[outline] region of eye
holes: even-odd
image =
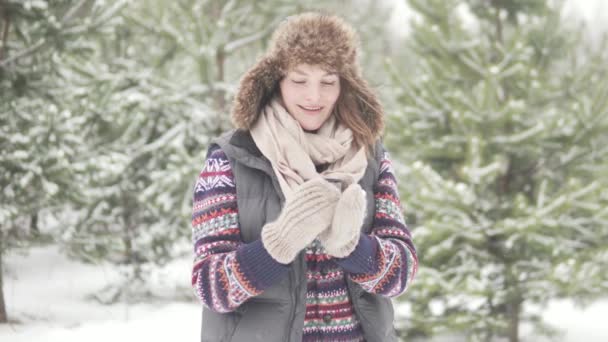
[[[303,84],[306,82],[304,81],[296,80],[292,80],[293,83],[299,84]]]
[[[335,82],[322,82],[323,85],[326,85],[331,86],[335,84],[337,82],[333,81]]]

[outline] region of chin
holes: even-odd
[[[305,130],[308,131],[316,131],[321,128],[328,118],[322,118],[318,117],[314,118],[308,118],[304,117],[304,119],[308,119],[309,120],[305,120],[299,121],[300,126]]]
[[[293,116],[302,128],[303,130],[308,131],[317,131],[330,117],[325,115],[311,116],[305,113],[299,113]]]

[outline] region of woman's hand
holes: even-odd
[[[262,230],[262,242],[271,256],[280,263],[287,264],[293,260],[299,251],[309,244],[323,231],[329,227],[341,192],[332,184],[320,177],[307,181],[296,188],[292,197],[287,200],[277,220],[265,225]]]
[[[342,194],[336,206],[332,222],[330,227],[319,235],[319,239],[329,255],[339,258],[347,257],[355,248],[359,240],[361,228],[365,217],[366,205],[366,193],[358,184],[354,183],[349,186]]]

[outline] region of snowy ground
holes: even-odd
[[[12,255],[6,256],[5,284],[4,288],[9,318],[19,322],[7,325],[0,325],[0,342],[22,342],[43,341],[47,342],[118,341],[199,341],[201,308],[192,295],[192,302],[160,300],[147,304],[124,304],[107,306],[86,298],[93,293],[99,293],[107,285],[115,282],[121,275],[110,265],[92,266],[74,262],[61,255],[55,247],[33,248],[28,256]],[[184,288],[189,288],[189,274],[192,260],[183,259],[158,273],[156,288],[164,287],[166,291],[180,292],[183,298]]]
[[[29,342],[34,341],[57,342],[81,342],[143,340],[148,342],[174,340],[179,341],[198,341],[200,332],[200,307],[192,295],[191,301],[172,299],[168,294],[173,293],[176,298],[188,297],[190,264],[189,258],[177,261],[158,271],[151,287],[155,293],[165,294],[164,299],[145,304],[125,304],[106,306],[87,298],[92,293],[98,293],[107,285],[115,282],[121,275],[110,265],[85,265],[69,260],[54,247],[33,248],[27,256],[11,254],[5,258],[5,293],[9,315],[13,323],[0,326],[0,342]],[[608,313],[608,299],[584,309],[577,308],[567,301],[552,302],[545,315],[546,320],[567,332],[561,341],[574,342],[608,342],[608,325],[604,323]],[[435,341],[456,341],[457,339],[445,337]],[[529,337],[528,341],[541,341]]]

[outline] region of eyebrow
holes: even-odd
[[[301,75],[308,76],[308,74],[298,69],[294,69],[293,71]],[[337,73],[335,72],[327,72],[322,76],[328,76],[337,75]]]

